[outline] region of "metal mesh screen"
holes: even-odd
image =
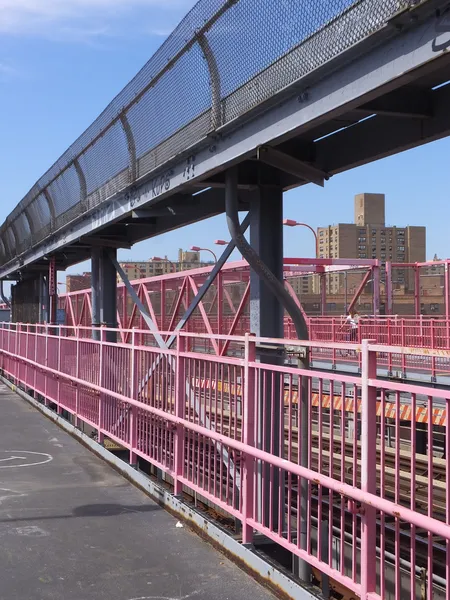
[[[145,66],[93,123],[34,186],[0,228],[2,243],[0,259],[3,264],[109,198],[194,144],[200,143],[211,130],[240,116],[307,74],[312,72],[377,30],[400,8],[414,4],[416,0],[279,0],[275,3],[256,0],[200,0]],[[33,231],[27,231],[22,218],[20,228],[25,238],[17,246],[11,227],[26,207],[33,224]]]

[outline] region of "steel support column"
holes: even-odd
[[[48,277],[42,276],[42,322],[49,323],[50,313],[50,304],[49,283],[49,279],[47,274]]]
[[[393,315],[393,294],[392,271],[392,262],[386,262],[386,283],[385,288],[386,296],[385,300],[386,304],[386,315]]]
[[[448,261],[446,261],[444,267],[444,280],[445,306],[446,328],[447,328],[446,333],[447,342],[450,342],[450,265]]]
[[[117,249],[104,248],[101,253],[100,260],[100,318],[101,324],[108,328],[117,328],[117,280],[116,269],[113,260],[116,260]],[[106,341],[113,342],[117,342],[117,334],[113,331],[107,331],[105,338]]]
[[[48,294],[49,298],[48,311],[48,322],[53,325],[56,324],[57,308],[57,276],[56,261],[55,257],[51,257],[50,261],[48,273]]]
[[[99,247],[93,247],[91,255],[91,292],[92,314],[92,338],[95,340],[100,340],[100,332],[99,328],[101,324],[100,311],[100,259],[102,251]]]
[[[373,313],[375,317],[379,316],[380,312],[380,267],[376,264],[372,269],[372,275],[373,297]]]
[[[445,314],[447,322],[447,325],[450,319],[450,265],[448,261],[446,261],[444,267],[444,281],[445,303]]]
[[[43,324],[46,320],[45,315],[45,297],[44,293],[45,287],[45,277],[41,274],[39,275],[38,294],[39,301],[38,322]],[[15,320],[14,313],[16,311],[12,311],[13,315],[12,320]],[[14,307],[14,295],[13,297],[13,309]]]
[[[281,188],[274,186],[259,186],[259,192],[251,203],[250,214],[250,244],[261,260],[279,280],[283,282],[283,233],[282,216],[283,194]],[[281,392],[281,378],[274,376],[273,372],[266,373],[262,369],[259,384],[259,397],[257,401],[259,424],[258,442],[261,448],[278,456],[283,456],[283,448],[280,430],[282,428],[283,408]],[[250,275],[250,324],[251,332],[258,336],[273,338],[284,338],[283,320],[284,310],[280,301],[252,269]],[[258,486],[260,518],[264,525],[277,529],[283,504],[284,489],[279,495],[279,486],[283,484],[278,471],[265,466],[260,471],[261,484]],[[257,361],[267,364],[283,364],[283,357],[274,349],[258,347],[257,352]],[[270,482],[272,476],[272,493],[270,493]],[[262,497],[266,498],[262,504]]]
[[[326,313],[327,288],[327,286],[326,273],[321,273],[319,277],[320,279],[320,292],[321,296],[320,307],[321,314],[323,317]]]
[[[420,291],[421,293],[420,286],[420,267],[416,264],[414,267],[414,291],[415,311],[415,315],[418,316],[421,314],[421,300],[420,295],[421,297]]]

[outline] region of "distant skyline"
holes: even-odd
[[[193,4],[193,0],[50,0],[41,0],[37,6],[27,0],[0,0],[0,125],[2,133],[2,155],[0,173],[3,182],[0,222],[5,218],[37,180],[95,118],[146,62]],[[446,221],[449,216],[447,175],[450,140],[444,139],[333,177],[323,189],[310,185],[285,193],[284,217],[306,222],[315,228],[333,223],[353,221],[353,196],[362,192],[386,193],[386,222],[400,226],[421,225],[427,226],[427,258],[432,259],[435,254],[442,258],[450,257],[450,249]],[[224,215],[139,243],[132,250],[119,252],[122,260],[141,259],[164,255],[174,259],[180,247],[187,249],[193,245],[212,247],[215,239],[229,239]],[[306,228],[285,229],[285,256],[314,256],[314,238]],[[71,268],[69,272],[80,272],[89,268],[86,263]]]

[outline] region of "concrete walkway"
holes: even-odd
[[[175,519],[88,450],[2,384],[0,385],[0,600],[189,600],[240,600],[248,597],[257,600],[273,600],[274,596],[217,551],[187,528],[177,528]]]

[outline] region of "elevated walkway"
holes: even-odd
[[[177,527],[177,520],[100,459],[5,386],[0,384],[1,435],[0,441],[0,600],[83,600],[90,598],[97,600],[239,600],[243,598],[274,599],[273,594],[262,587],[224,556],[186,527]]]

